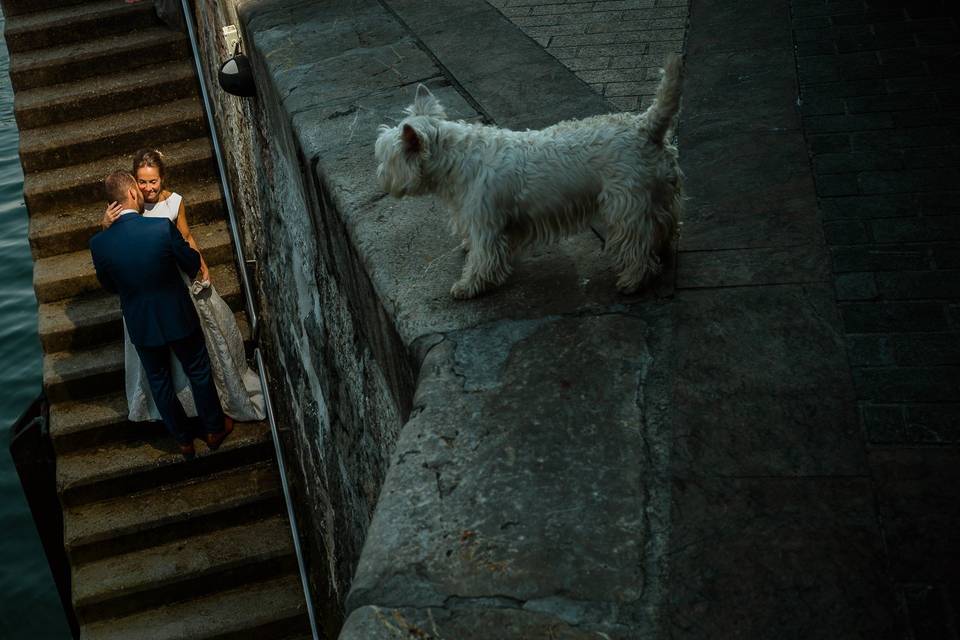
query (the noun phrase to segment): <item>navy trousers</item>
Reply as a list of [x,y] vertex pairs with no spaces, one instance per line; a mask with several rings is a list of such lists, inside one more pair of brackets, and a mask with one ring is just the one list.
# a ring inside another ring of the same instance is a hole
[[211,372],[209,357],[201,329],[187,337],[159,347],[135,346],[145,370],[152,395],[165,426],[176,441],[181,444],[191,444],[193,435],[185,412],[175,393],[170,365],[170,350],[180,363],[189,381],[202,428],[205,433],[216,433],[224,430],[224,416]]

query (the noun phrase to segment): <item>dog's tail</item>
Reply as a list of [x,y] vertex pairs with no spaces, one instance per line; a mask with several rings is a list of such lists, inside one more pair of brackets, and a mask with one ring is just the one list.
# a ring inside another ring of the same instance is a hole
[[662,77],[653,103],[646,112],[646,126],[650,139],[657,144],[662,144],[673,124],[674,119],[678,112],[680,105],[682,81],[682,58],[675,54],[668,58],[664,67]]

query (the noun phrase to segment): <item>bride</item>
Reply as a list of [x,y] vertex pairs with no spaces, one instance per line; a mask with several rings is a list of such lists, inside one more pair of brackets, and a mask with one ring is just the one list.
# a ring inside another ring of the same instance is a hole
[[[201,267],[195,283],[183,274],[185,286],[190,288],[208,349],[213,376],[224,413],[238,422],[262,420],[265,416],[264,402],[259,377],[248,367],[242,338],[232,311],[217,293],[209,278],[209,270],[201,255]],[[144,198],[144,217],[165,217],[174,222],[186,242],[199,253],[199,248],[188,227],[182,195],[164,189],[165,163],[160,151],[143,149],[135,153],[132,172]],[[145,371],[124,325],[125,383],[129,421],[157,421],[161,419],[150,390]],[[170,354],[174,385],[179,399],[188,416],[195,417],[197,413],[188,379],[177,359]],[[109,227],[118,216],[121,206],[112,202],[105,211],[102,226]]]

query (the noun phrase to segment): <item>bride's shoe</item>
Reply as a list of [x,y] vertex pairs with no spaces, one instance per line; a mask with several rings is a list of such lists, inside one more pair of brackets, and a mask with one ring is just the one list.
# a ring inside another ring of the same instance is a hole
[[222,443],[230,433],[232,433],[234,426],[234,420],[228,416],[225,416],[224,423],[224,429],[220,432],[213,434],[206,434],[205,440],[210,450],[217,450]]

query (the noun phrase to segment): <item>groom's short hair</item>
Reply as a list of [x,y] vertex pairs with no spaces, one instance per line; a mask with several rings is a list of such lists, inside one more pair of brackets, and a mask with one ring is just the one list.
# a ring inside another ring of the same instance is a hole
[[127,172],[118,170],[111,173],[104,178],[104,187],[106,196],[108,202],[126,202],[128,191],[131,188],[137,188],[136,180]]

